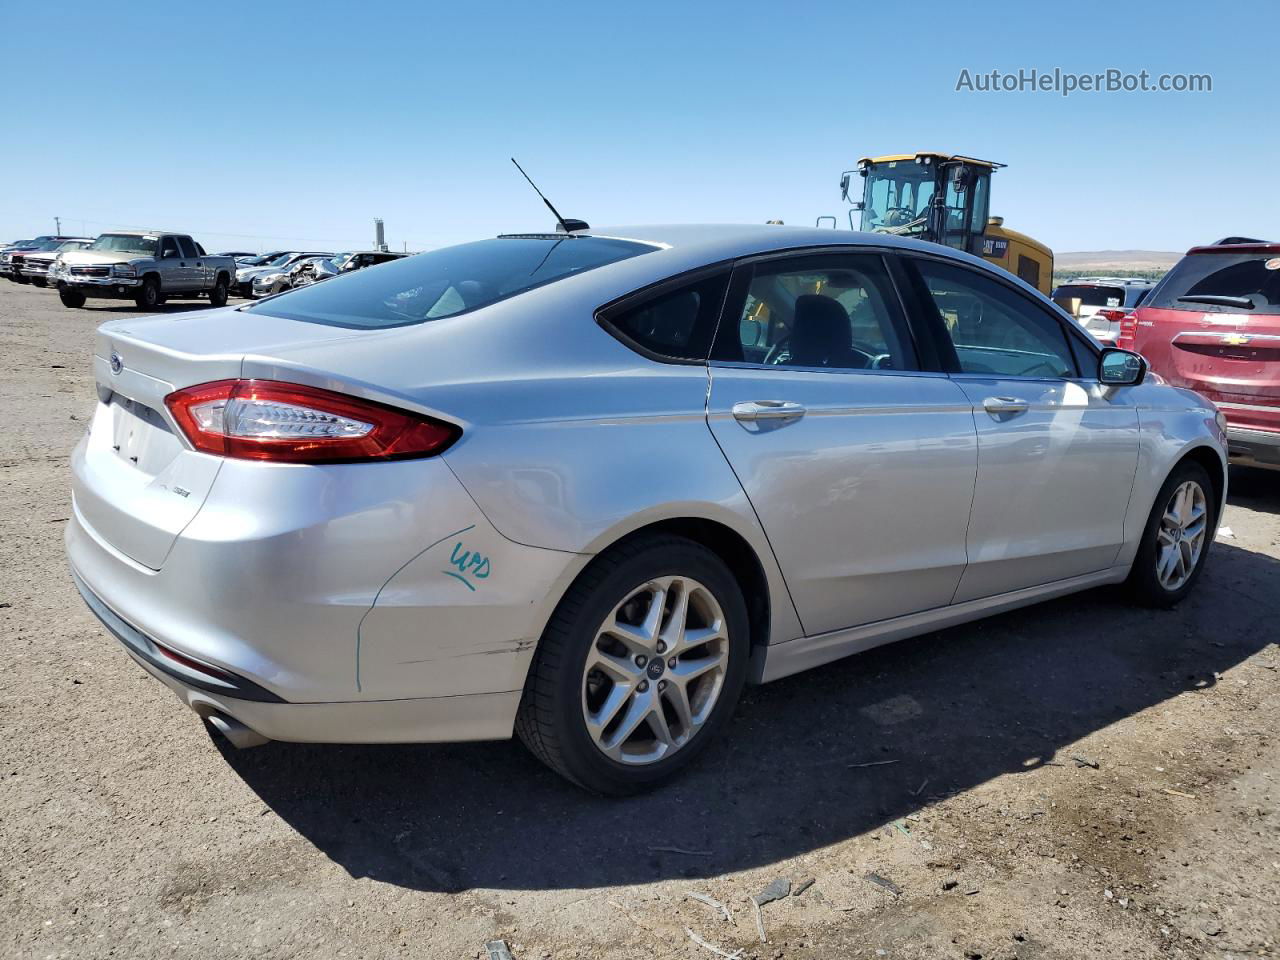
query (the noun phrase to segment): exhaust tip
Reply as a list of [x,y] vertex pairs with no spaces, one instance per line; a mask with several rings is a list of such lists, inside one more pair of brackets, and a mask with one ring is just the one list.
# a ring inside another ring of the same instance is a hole
[[237,720],[224,714],[214,712],[205,717],[206,721],[237,749],[246,749],[263,745],[270,742],[270,738],[266,737]]

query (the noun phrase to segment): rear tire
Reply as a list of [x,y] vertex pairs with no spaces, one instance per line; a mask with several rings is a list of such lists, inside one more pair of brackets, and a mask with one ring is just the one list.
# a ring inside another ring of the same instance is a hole
[[47,280],[44,278],[32,278],[31,283],[35,286],[39,288],[43,288],[47,287]]
[[224,278],[219,277],[214,287],[209,294],[209,298],[210,304],[214,307],[221,307],[225,306],[228,300],[228,287],[227,282]]
[[688,766],[724,731],[745,683],[749,650],[749,620],[740,587],[723,561],[706,547],[681,537],[660,534],[613,547],[593,560],[562,598],[541,639],[527,679],[516,722],[516,733],[536,757],[572,782],[601,795],[622,796],[652,788]]
[[1194,461],[1184,460],[1173,469],[1157,495],[1126,585],[1135,601],[1146,606],[1166,608],[1176,605],[1190,592],[1202,573],[1216,527],[1219,505],[1214,498],[1213,486],[1205,469]]
[[72,308],[80,308],[84,306],[86,301],[86,296],[82,291],[60,288],[59,295],[61,302],[65,307]]
[[139,309],[150,311],[156,309],[163,303],[159,281],[154,277],[148,277],[144,280],[138,297],[135,298],[135,302]]

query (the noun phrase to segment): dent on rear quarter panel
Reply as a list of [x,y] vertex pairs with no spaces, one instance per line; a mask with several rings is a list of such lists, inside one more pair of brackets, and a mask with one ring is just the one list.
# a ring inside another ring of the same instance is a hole
[[520,545],[502,536],[477,510],[467,523],[426,546],[388,580],[359,626],[358,677],[362,694],[386,699],[516,691],[522,688],[534,648],[559,591],[555,588],[580,570],[589,557]]

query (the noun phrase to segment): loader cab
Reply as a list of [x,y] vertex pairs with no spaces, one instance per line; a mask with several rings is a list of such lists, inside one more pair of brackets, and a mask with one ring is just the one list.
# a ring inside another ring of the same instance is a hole
[[854,170],[846,171],[841,178],[842,195],[854,208],[849,212],[850,226],[856,230],[891,234],[935,242],[979,256],[1015,275],[1047,295],[1052,287],[1053,253],[1047,246],[1028,236],[1003,226],[1003,218],[990,216],[991,176],[1006,165],[963,156],[931,153],[862,158]]
[[[863,231],[888,233],[928,240],[981,256],[989,213],[991,173],[1002,165],[970,158],[928,153],[861,159],[856,170],[846,172],[842,179],[842,193],[860,215],[860,221],[850,225]],[[861,191],[853,178],[855,174],[861,178]]]

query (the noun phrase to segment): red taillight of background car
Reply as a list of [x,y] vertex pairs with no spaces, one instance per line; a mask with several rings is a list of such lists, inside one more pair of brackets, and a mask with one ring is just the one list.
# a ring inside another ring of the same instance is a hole
[[1137,323],[1136,313],[1126,313],[1119,318],[1119,332],[1116,345],[1123,349],[1132,350],[1136,341]]
[[456,426],[374,402],[318,388],[267,380],[224,380],[184,388],[166,396],[165,402],[183,433],[197,450],[226,457],[290,463],[328,463],[407,459],[438,455],[461,435]]

